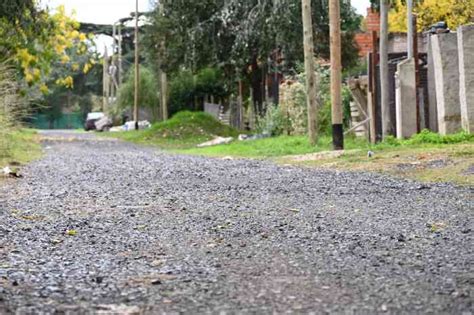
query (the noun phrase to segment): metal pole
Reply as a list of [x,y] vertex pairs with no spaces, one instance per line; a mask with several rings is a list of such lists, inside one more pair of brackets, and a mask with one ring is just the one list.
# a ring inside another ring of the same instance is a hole
[[330,0],[329,10],[330,20],[330,51],[331,73],[331,89],[332,111],[332,128],[333,146],[334,150],[343,150],[344,146],[343,123],[341,92],[341,40],[340,17],[340,7],[339,0]]
[[139,94],[138,96],[139,90],[139,59],[138,32],[138,0],[136,0],[136,5],[135,16],[136,20],[135,27],[135,78],[134,93],[134,113],[133,115],[135,123],[135,129],[138,130],[138,110]]

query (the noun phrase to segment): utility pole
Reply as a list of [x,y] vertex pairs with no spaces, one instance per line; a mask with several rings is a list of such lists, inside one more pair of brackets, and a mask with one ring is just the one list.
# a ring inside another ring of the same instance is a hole
[[135,17],[136,18],[135,25],[135,67],[134,90],[134,111],[133,116],[135,123],[135,130],[138,130],[138,121],[139,117],[138,116],[139,88],[139,59],[138,32],[138,0],[136,0],[136,4]]
[[343,121],[341,91],[341,41],[340,18],[340,7],[339,0],[330,0],[329,4],[330,30],[330,51],[331,73],[331,90],[332,112],[332,128],[333,146],[334,150],[344,150]]
[[[162,116],[163,120],[167,120],[168,118],[167,89],[167,74],[163,67],[161,67],[160,74],[161,94]],[[160,44],[160,48],[162,60],[162,66],[166,50],[166,44],[164,39],[163,39]],[[163,17],[164,15],[164,0],[160,0],[160,13]]]
[[382,138],[384,139],[391,134],[392,130],[391,125],[391,121],[389,103],[389,94],[388,51],[388,20],[389,0],[380,0],[381,27],[380,28],[380,47],[379,51],[380,55],[380,61],[379,65],[380,71],[381,97],[381,105],[382,127]]
[[304,42],[305,74],[306,72],[306,91],[308,111],[308,131],[310,143],[312,145],[316,145],[317,139],[317,111],[318,107],[317,92],[317,85],[314,61],[314,49],[313,34],[311,10],[311,0],[302,0],[302,16],[303,20]]
[[119,86],[121,86],[123,79],[122,57],[122,41],[121,22],[118,26],[118,80]]
[[407,25],[408,29],[407,38],[407,55],[408,59],[413,58],[414,56],[414,49],[413,42],[412,40],[414,36],[413,27],[413,0],[407,0]]

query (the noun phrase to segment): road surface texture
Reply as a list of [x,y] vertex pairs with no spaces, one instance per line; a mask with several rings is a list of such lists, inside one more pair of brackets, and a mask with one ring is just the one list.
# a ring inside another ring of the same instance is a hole
[[425,184],[366,173],[354,173],[280,166],[264,161],[218,159],[176,155],[117,141],[94,138],[91,134],[46,133],[45,157],[23,169],[24,179],[3,181],[0,187],[0,314],[173,314],[177,313],[248,314],[290,313],[339,314],[473,314],[474,275],[473,234],[473,189],[443,184]]

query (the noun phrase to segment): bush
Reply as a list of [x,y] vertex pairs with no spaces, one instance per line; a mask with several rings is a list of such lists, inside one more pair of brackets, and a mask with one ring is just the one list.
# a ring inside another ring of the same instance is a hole
[[257,130],[261,133],[270,134],[268,135],[275,136],[282,135],[284,132],[289,130],[289,120],[287,116],[285,116],[281,109],[277,106],[273,104],[268,104],[265,114],[258,122],[257,126]]
[[280,86],[280,110],[283,116],[287,118],[286,130],[284,131],[288,134],[297,135],[304,135],[307,131],[307,108],[305,87],[303,83],[297,80],[295,81],[289,80],[284,84]]
[[149,129],[145,131],[146,136],[173,139],[200,138],[204,139],[209,139],[215,136],[223,136],[225,137],[238,135],[238,131],[228,126],[224,125],[209,114],[202,112],[183,111],[174,115],[171,119],[155,124]]
[[467,142],[474,141],[474,135],[463,131],[458,133],[446,135],[444,136],[437,133],[434,133],[424,128],[420,133],[415,135],[406,141],[406,143],[411,144],[449,144]]
[[171,115],[180,111],[189,110],[193,110],[194,106],[195,86],[194,77],[191,71],[187,70],[182,70],[175,74],[170,81],[169,86],[169,111]]
[[[156,78],[150,70],[144,67],[140,66],[139,95],[139,106],[142,107],[142,106],[150,108],[156,120],[158,118],[159,98],[159,94],[157,91],[158,84]],[[125,82],[122,85],[118,93],[118,107],[123,110],[133,108],[134,102],[134,79],[135,77],[133,68],[131,68]]]
[[[292,84],[282,86],[281,94],[282,96],[280,104],[281,110],[288,115],[289,123],[289,128],[288,133],[293,134],[303,134],[307,133],[307,109],[305,83],[305,75],[303,71],[302,73],[298,75],[296,80],[288,81]],[[332,134],[332,114],[330,90],[330,70],[319,66],[318,70],[319,89],[318,94],[320,107],[318,111],[318,132],[322,135],[328,135]],[[349,89],[343,85],[342,92],[343,122],[346,127],[348,126],[351,118],[350,113],[350,102],[352,99]]]
[[208,95],[212,95],[220,98],[224,97],[228,94],[226,91],[225,85],[223,84],[224,80],[222,73],[219,69],[213,68],[205,68],[200,70],[196,76],[195,83],[195,90],[196,96],[201,97]]
[[195,98],[200,98],[211,95],[218,98],[223,98],[229,94],[223,82],[225,81],[221,71],[215,68],[204,68],[195,75],[189,70],[182,70],[175,74],[170,82],[170,93],[169,97],[170,111],[171,114],[186,110],[196,110],[198,104],[195,104]]

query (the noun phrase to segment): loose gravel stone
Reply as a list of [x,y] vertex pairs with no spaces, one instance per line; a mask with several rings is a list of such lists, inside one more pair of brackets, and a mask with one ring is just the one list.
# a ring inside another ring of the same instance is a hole
[[48,134],[46,156],[22,169],[25,178],[3,182],[0,187],[0,314],[96,314],[214,313],[354,313],[358,314],[403,313],[468,314],[473,311],[474,260],[473,249],[473,188],[443,184],[425,184],[368,173],[344,172],[275,165],[266,161],[218,159],[171,154],[118,141],[109,141],[91,136],[61,132]]

